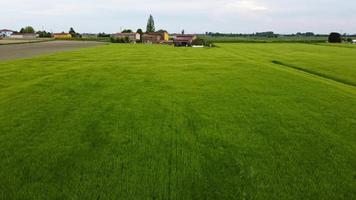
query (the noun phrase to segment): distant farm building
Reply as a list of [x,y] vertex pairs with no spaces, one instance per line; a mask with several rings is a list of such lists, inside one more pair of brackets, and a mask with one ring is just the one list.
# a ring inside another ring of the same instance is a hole
[[32,33],[12,33],[9,38],[14,39],[34,39],[38,38],[38,34]]
[[143,42],[146,43],[151,43],[155,44],[162,43],[168,43],[169,41],[169,36],[167,32],[155,32],[153,33],[147,33],[143,34],[142,39]]
[[14,31],[7,29],[4,29],[0,30],[0,37],[8,37],[12,35],[15,31]]
[[139,33],[117,33],[112,36],[116,37],[118,39],[128,39],[129,42],[134,43],[137,41],[138,41],[142,38],[141,37]]
[[186,34],[184,35],[175,35],[174,39],[173,41],[175,46],[192,46],[193,41],[197,39],[197,36],[196,35]]
[[356,40],[353,40],[352,43],[356,44]]
[[71,39],[72,37],[72,35],[68,33],[54,33],[52,37],[55,39]]

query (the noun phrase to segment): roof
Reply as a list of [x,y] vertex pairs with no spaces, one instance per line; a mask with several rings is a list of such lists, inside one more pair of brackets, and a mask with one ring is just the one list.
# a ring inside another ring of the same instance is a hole
[[15,31],[7,29],[1,29],[0,32],[15,32]]
[[193,40],[196,35],[176,35],[176,39],[175,37],[174,41],[186,41]]
[[148,33],[144,33],[144,35],[163,35],[165,33],[169,33],[167,32],[150,32]]

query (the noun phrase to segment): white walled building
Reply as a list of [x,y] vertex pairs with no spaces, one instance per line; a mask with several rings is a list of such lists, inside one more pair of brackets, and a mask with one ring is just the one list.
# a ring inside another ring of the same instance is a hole
[[0,32],[0,37],[8,37],[14,33],[14,31],[7,29],[1,29]]
[[14,39],[35,39],[39,36],[37,34],[33,33],[15,33],[11,34],[9,38]]

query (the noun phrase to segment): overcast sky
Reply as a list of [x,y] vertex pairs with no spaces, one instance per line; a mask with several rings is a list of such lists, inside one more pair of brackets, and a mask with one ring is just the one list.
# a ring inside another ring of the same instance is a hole
[[142,27],[145,31],[148,14],[153,14],[157,29],[165,29],[171,32],[179,32],[184,28],[186,33],[221,32],[237,32],[246,33],[268,31],[274,31],[280,33],[290,33],[312,31],[318,33],[328,33],[332,31],[356,33],[356,0],[66,0],[54,1],[32,0],[1,0],[0,6],[1,10],[0,29],[5,28],[17,30],[26,25],[31,25],[38,30],[44,28],[49,31],[57,32],[68,31],[71,26],[78,32],[106,32],[110,33],[117,32],[121,29],[128,28],[135,30]]

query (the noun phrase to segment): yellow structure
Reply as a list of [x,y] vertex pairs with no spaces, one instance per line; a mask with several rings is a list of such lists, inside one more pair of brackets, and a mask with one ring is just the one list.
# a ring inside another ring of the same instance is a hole
[[72,38],[72,35],[68,33],[55,33],[54,35],[53,33],[53,38],[58,39],[68,39]]
[[164,41],[168,41],[169,40],[169,36],[167,32],[163,32],[163,39]]

